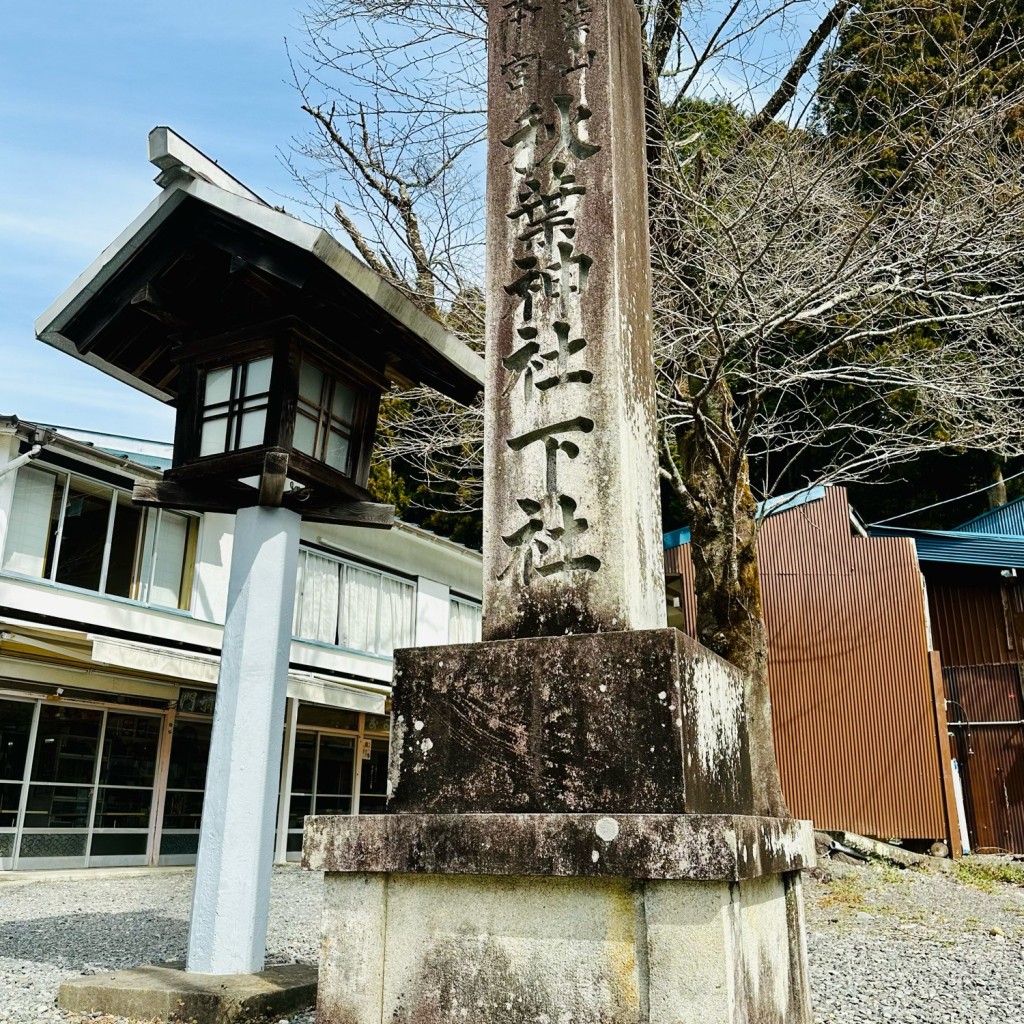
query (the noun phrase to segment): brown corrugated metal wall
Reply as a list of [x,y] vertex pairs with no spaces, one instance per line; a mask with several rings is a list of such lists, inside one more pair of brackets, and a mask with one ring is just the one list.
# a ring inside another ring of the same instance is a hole
[[944,665],[971,665],[1010,664],[1024,661],[1024,652],[1021,648],[1020,593],[1018,580],[1004,581],[996,568],[925,563],[934,642],[941,654]]
[[[769,645],[769,672],[775,741],[784,793],[792,813],[825,829],[843,829],[881,837],[936,839],[948,836],[933,687],[929,669],[923,591],[912,540],[901,538],[869,539],[852,536],[845,489],[829,488],[825,497],[766,519],[759,540],[759,559]],[[680,607],[675,622],[693,634],[695,604],[689,546],[666,551],[666,573],[681,577]]]
[[1015,663],[947,667],[942,671],[950,703],[950,727],[955,739],[955,753],[961,767],[968,829],[972,849],[978,852],[1024,852],[1024,730],[1020,727],[1024,716],[1024,692],[1021,685],[1021,667]]

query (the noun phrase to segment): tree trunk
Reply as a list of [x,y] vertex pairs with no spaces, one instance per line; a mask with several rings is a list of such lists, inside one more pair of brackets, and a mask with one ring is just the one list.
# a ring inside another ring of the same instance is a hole
[[1006,504],[1008,500],[1007,490],[1003,474],[1004,460],[997,454],[993,453],[991,457],[992,467],[992,478],[993,484],[987,492],[988,509],[994,509]]
[[697,637],[701,644],[739,668],[745,678],[745,714],[749,737],[755,813],[788,816],[779,780],[772,735],[770,695],[767,680],[767,644],[757,560],[757,503],[750,489],[747,461],[741,445],[737,445],[728,414],[732,399],[723,381],[701,404],[703,416],[677,434],[681,473],[687,487],[697,606]]

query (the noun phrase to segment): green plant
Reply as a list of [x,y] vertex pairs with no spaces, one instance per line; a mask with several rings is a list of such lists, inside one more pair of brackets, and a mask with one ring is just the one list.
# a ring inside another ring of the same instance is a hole
[[874,864],[880,882],[887,885],[896,884],[902,884],[905,880],[905,878],[903,870],[887,863],[876,860]]
[[954,874],[957,881],[989,893],[994,892],[998,883],[1010,884],[1024,886],[1024,867],[1016,864],[998,862],[994,863],[983,863],[963,859],[957,863]]
[[824,907],[840,907],[850,910],[860,909],[866,904],[865,895],[860,882],[857,878],[851,876],[842,878],[836,878],[828,885],[826,890],[819,899],[820,905]]

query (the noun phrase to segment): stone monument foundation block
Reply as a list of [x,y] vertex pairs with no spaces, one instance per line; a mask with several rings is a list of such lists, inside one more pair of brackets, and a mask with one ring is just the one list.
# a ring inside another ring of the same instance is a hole
[[304,864],[325,870],[325,906],[317,1013],[318,1024],[705,1024],[805,1024],[810,1021],[800,870],[814,861],[810,823],[729,815],[544,815],[459,814],[307,819]]
[[744,709],[744,682],[740,671],[674,628],[499,640],[396,651],[388,809],[397,812],[578,812],[621,811],[718,813],[751,809],[751,763]]

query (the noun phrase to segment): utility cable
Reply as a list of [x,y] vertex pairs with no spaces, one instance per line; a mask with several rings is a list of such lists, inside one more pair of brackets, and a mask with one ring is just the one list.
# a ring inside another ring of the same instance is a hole
[[996,481],[973,491],[940,501],[924,507],[912,510],[869,524],[871,526],[877,526],[921,512],[926,511],[979,494],[1024,475],[1024,469],[1007,477],[1000,481]]

